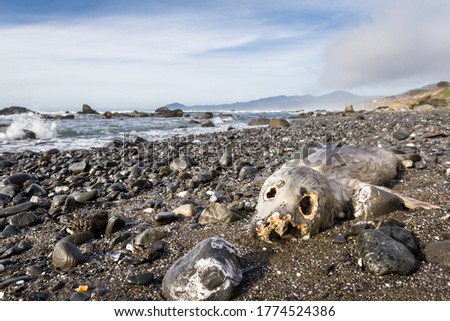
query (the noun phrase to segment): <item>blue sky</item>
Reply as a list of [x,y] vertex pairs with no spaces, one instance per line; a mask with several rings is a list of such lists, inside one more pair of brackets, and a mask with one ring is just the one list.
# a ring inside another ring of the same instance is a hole
[[43,110],[78,110],[84,102],[99,110],[128,109],[152,109],[175,101],[189,105],[230,103],[278,95],[320,94],[340,89],[362,94],[391,94],[432,82],[450,79],[450,44],[449,29],[450,3],[444,0],[420,1],[416,0],[364,1],[304,1],[300,0],[256,1],[182,1],[102,0],[90,1],[22,0],[10,1],[0,0],[0,107],[20,105]]

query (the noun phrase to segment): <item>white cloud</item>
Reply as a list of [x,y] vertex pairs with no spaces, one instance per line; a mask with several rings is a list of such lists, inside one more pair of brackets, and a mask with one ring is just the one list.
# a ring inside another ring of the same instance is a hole
[[446,0],[422,1],[383,1],[368,21],[353,28],[342,31],[326,49],[322,83],[329,88],[333,88],[384,87],[390,86],[409,87],[413,84],[419,85],[450,78],[450,65],[447,60],[450,55],[449,21],[450,13],[450,3]]
[[[314,77],[305,77],[305,61],[313,70],[320,45],[304,49],[312,40],[289,46],[289,50],[285,51],[286,46],[270,48],[270,43],[286,39],[297,39],[308,34],[305,30],[296,30],[240,17],[182,13],[166,15],[150,16],[141,15],[113,16],[71,21],[0,27],[0,42],[2,46],[0,53],[0,68],[2,76],[0,82],[1,101],[4,106],[18,104],[57,109],[77,108],[84,102],[103,109],[128,107],[133,108],[154,108],[161,104],[178,101],[188,104],[231,102],[235,100],[257,98],[266,95],[299,92],[303,84],[310,87]],[[246,52],[238,49],[263,41],[269,42],[268,48],[254,52]]]

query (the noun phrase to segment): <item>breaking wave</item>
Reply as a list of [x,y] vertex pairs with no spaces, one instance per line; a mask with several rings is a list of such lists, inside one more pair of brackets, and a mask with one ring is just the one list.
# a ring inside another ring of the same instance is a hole
[[31,112],[26,114],[12,115],[12,123],[7,127],[5,132],[0,132],[0,140],[16,140],[25,139],[26,131],[30,131],[35,134],[37,139],[48,139],[55,138],[57,134],[57,127],[56,123],[50,121],[46,121]]

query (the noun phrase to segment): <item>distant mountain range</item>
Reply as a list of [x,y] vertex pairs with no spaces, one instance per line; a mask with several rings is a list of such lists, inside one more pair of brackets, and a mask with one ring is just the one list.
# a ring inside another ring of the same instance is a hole
[[332,110],[343,110],[346,105],[352,104],[357,110],[361,104],[381,97],[361,96],[345,91],[334,91],[334,92],[320,96],[306,95],[301,96],[297,95],[293,96],[279,96],[263,98],[246,102],[238,102],[229,104],[209,105],[198,105],[188,106],[178,103],[174,103],[167,105],[168,108],[173,109],[192,110],[196,111],[229,110],[259,111],[276,110],[280,110],[284,111],[291,110],[303,110],[308,111],[321,109]]

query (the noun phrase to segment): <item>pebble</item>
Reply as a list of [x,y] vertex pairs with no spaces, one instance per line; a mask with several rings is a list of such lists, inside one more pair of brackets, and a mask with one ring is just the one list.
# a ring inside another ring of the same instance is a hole
[[0,209],[0,218],[9,216],[23,212],[24,212],[36,209],[39,205],[33,202],[26,202],[21,204],[20,204],[9,207],[4,209]]
[[450,268],[450,239],[436,242],[431,242],[426,244],[424,250],[425,257],[427,262],[435,264],[439,264],[438,265],[448,269]]
[[186,205],[182,205],[173,210],[173,211],[177,216],[192,217],[196,215],[196,211],[195,207],[191,204],[184,204]]
[[57,194],[70,192],[68,191],[70,190],[68,186],[57,186],[54,188],[54,192]]
[[153,227],[150,227],[144,231],[136,236],[133,240],[135,244],[142,245],[149,245],[164,238],[167,235],[163,232],[158,230]]
[[410,137],[411,133],[404,131],[395,131],[393,134],[393,136],[395,139],[400,141],[403,140],[408,139],[406,138]]
[[77,233],[65,237],[60,240],[66,242],[71,243],[76,246],[78,246],[88,242],[95,238],[95,236],[93,232],[89,231],[85,231]]
[[125,227],[125,220],[123,217],[115,215],[109,218],[108,221],[106,228],[105,233],[106,236],[110,236],[114,233],[120,230]]
[[11,225],[7,225],[4,229],[0,234],[0,238],[8,238],[8,237],[16,235],[20,233],[20,230],[15,227]]
[[177,218],[175,213],[173,212],[161,212],[155,215],[155,223],[157,226],[166,225],[172,222]]
[[223,223],[233,222],[242,218],[239,214],[227,208],[226,205],[218,203],[212,203],[209,207],[203,210],[200,216],[199,220],[199,224],[203,225]]
[[55,267],[68,270],[73,268],[78,265],[82,264],[87,260],[84,256],[80,251],[74,244],[64,241],[58,241],[55,245],[53,251],[52,257],[53,263]]
[[16,283],[22,281],[27,281],[31,279],[31,277],[26,275],[22,275],[18,276],[13,276],[6,279],[0,282],[0,289],[3,289],[7,287],[11,284]]
[[257,168],[253,166],[245,166],[240,169],[238,177],[241,181],[254,176],[257,172]]
[[176,194],[178,197],[185,198],[189,195],[189,192],[187,191],[183,191],[179,192]]
[[76,162],[70,165],[68,170],[75,174],[84,172],[87,168],[87,163],[84,161],[79,161],[81,162]]
[[18,227],[23,227],[35,225],[40,221],[39,217],[37,216],[32,212],[22,212],[8,217],[8,223],[13,226]]
[[5,270],[5,266],[2,264],[0,264],[0,273],[4,272]]
[[231,154],[227,151],[225,152],[224,152],[219,160],[219,164],[223,167],[228,167],[232,165],[232,161],[233,159]]
[[85,192],[80,192],[74,193],[71,195],[77,203],[83,203],[88,202],[94,200],[97,196],[97,190],[93,190]]
[[37,180],[37,177],[28,173],[18,173],[13,175],[12,175],[5,179],[4,182],[5,185],[14,184],[19,186],[22,188],[24,183],[29,180]]
[[153,281],[154,280],[154,276],[152,273],[146,272],[148,273],[144,273],[132,275],[129,276],[125,279],[126,283],[134,285],[146,285]]
[[163,279],[162,286],[162,290],[164,297],[168,300],[182,300],[184,301],[193,300],[197,301],[216,300],[222,301],[230,299],[234,290],[240,283],[242,279],[242,271],[239,263],[237,251],[234,246],[225,240],[217,237],[211,237],[200,242],[189,252],[184,256],[177,260],[168,270]]

